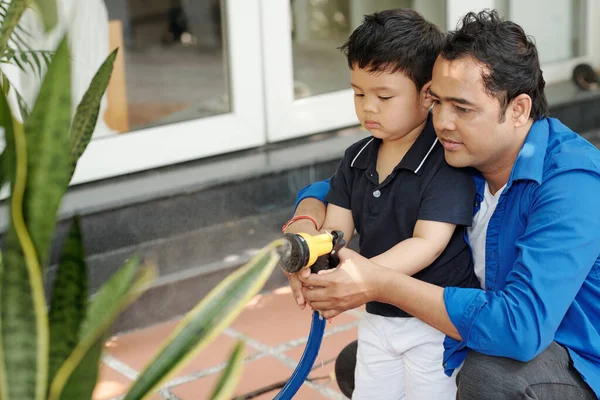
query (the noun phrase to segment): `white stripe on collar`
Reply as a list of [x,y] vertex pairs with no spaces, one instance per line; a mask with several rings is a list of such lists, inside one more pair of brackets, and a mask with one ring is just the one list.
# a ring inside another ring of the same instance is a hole
[[363,151],[374,139],[374,137],[365,144],[354,158],[351,163],[351,167],[353,167],[354,163]]
[[434,148],[438,141],[438,140],[437,136],[429,150],[420,164],[415,171],[415,173],[418,173],[421,168],[424,164],[426,160]]

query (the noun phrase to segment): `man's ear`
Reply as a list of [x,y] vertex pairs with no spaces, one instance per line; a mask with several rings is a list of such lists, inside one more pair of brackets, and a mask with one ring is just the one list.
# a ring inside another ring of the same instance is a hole
[[526,94],[521,94],[513,99],[510,106],[512,110],[512,118],[514,122],[515,127],[521,127],[527,124],[530,118],[531,114],[532,104],[532,100],[530,96]]
[[425,108],[429,108],[432,106],[433,102],[432,96],[430,95],[429,90],[431,86],[431,81],[429,81],[421,88],[420,93],[421,102]]

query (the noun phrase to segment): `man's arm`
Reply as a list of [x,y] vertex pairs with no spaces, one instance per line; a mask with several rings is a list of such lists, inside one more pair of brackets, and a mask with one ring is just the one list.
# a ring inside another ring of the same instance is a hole
[[529,217],[525,234],[516,242],[520,255],[508,276],[503,290],[486,292],[478,289],[458,288],[440,288],[374,264],[348,249],[338,252],[343,263],[333,272],[322,275],[300,276],[304,284],[319,288],[303,288],[304,296],[312,307],[322,312],[324,317],[331,318],[346,310],[374,300],[395,305],[459,341],[463,346],[484,354],[511,358],[523,361],[531,360],[551,343],[561,322],[587,277],[600,252],[600,211],[596,198],[589,193],[600,193],[600,178],[595,174],[584,171],[571,171],[548,180],[539,188]]
[[[301,200],[296,208],[294,216],[309,216],[315,219],[319,228],[322,226],[326,215],[326,204],[317,198],[309,197]],[[300,219],[293,222],[285,229],[284,233],[306,233],[311,235],[315,235],[319,233],[312,221],[308,219]]]
[[387,267],[411,276],[422,270],[432,264],[442,253],[448,244],[454,232],[456,225],[448,223],[434,221],[418,220],[415,226],[413,237],[399,243],[387,251],[370,259],[375,263]]
[[377,301],[392,304],[402,309],[451,337],[457,340],[461,340],[461,336],[449,317],[444,304],[444,289],[416,279],[391,269],[376,264],[348,248],[343,248],[338,252],[341,262],[338,268],[318,274],[301,273],[300,278],[304,284],[303,291],[304,296],[312,308],[319,311],[327,319],[333,318],[343,312],[360,306],[371,301]]
[[547,347],[554,339],[558,328],[588,276],[600,253],[600,209],[593,194],[600,193],[600,177],[594,173],[582,170],[574,170],[557,175],[545,181],[536,192],[528,217],[525,232],[515,244],[519,250],[519,256],[507,277],[504,290],[483,292],[479,290],[455,288],[446,288],[444,298],[448,314],[464,340],[463,345],[483,354],[507,357],[522,361],[530,361]]
[[[318,228],[320,228],[325,220],[326,210],[326,205],[324,199],[329,189],[329,179],[316,182],[300,190],[297,196],[295,208],[294,217],[301,216],[309,216],[315,219],[317,223],[316,227],[310,219],[298,219],[287,226],[283,233],[306,233],[311,235],[315,235],[319,233]],[[284,272],[288,279],[294,297],[298,306],[301,310],[305,308],[306,302],[302,293],[302,283],[298,278],[297,274],[289,274]]]

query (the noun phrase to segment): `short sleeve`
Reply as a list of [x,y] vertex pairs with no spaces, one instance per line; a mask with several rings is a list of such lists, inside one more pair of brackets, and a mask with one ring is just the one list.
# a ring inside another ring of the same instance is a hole
[[326,202],[330,203],[346,209],[351,209],[351,188],[353,180],[352,175],[352,168],[349,161],[348,151],[346,151],[344,158],[341,160],[335,173],[330,180],[330,188],[325,198]]
[[458,169],[450,166],[444,161],[436,173],[425,191],[420,205],[417,219],[450,223],[457,225],[471,226],[473,217],[473,210],[476,192],[473,178],[468,170]]

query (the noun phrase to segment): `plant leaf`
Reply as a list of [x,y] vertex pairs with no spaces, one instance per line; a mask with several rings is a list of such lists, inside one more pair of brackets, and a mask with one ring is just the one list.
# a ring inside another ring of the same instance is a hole
[[[6,373],[5,357],[4,357],[2,333],[3,332],[2,323],[2,318],[0,318],[0,400],[8,399],[8,387]],[[0,282],[4,281],[4,264],[0,254]],[[2,298],[2,286],[0,283],[0,301]]]
[[46,74],[32,111],[25,123],[25,130],[27,135],[28,165],[29,174],[24,205],[25,216],[42,268],[46,265],[49,255],[49,249],[56,223],[56,214],[61,200],[68,186],[70,169],[69,160],[69,141],[68,134],[70,126],[71,102],[70,59],[66,35],[62,40]]
[[[2,78],[3,86],[5,93],[9,93],[10,89],[14,90],[17,100],[22,120],[26,121],[30,113],[29,108],[26,102],[18,91],[10,81],[6,75],[0,70],[0,78]],[[6,83],[8,86],[4,86]]]
[[92,345],[84,354],[82,359],[72,373],[60,396],[60,400],[70,400],[91,399],[95,387],[97,383],[99,367],[101,357],[105,340],[104,334],[97,340]]
[[45,29],[46,33],[52,30],[56,25],[58,21],[58,15],[57,11],[56,0],[30,0],[39,13],[42,19]]
[[28,50],[15,50],[8,48],[0,60],[1,63],[9,64],[13,63],[17,65],[23,72],[27,73],[29,69],[35,73],[41,80],[44,67],[49,67],[55,52],[48,51]]
[[8,46],[9,41],[12,35],[28,5],[28,0],[12,0],[9,5],[4,16],[0,30],[0,54],[3,54]]
[[[73,351],[61,366],[50,386],[48,400],[76,400],[88,398],[96,383],[99,359],[105,336],[116,319],[123,309],[143,293],[153,279],[156,273],[152,267],[142,268],[139,278],[135,279],[136,272],[139,264],[138,258],[134,257],[130,260],[104,284],[91,303],[84,321],[80,329],[79,342]],[[87,377],[84,382],[81,377]]]
[[107,88],[113,69],[113,65],[117,55],[118,49],[115,49],[107,58],[97,72],[92,80],[90,85],[77,108],[71,127],[70,139],[71,141],[71,161],[72,169],[71,176],[74,171],[78,160],[81,156],[89,143],[97,122],[101,100]]
[[283,240],[279,239],[267,246],[247,264],[231,274],[208,294],[179,324],[175,330],[163,344],[161,349],[140,375],[123,400],[134,400],[143,399],[158,388],[166,379],[177,371],[199,351],[207,345],[228,325],[239,315],[248,301],[258,293],[273,271],[280,257],[276,250],[282,244]]
[[211,400],[229,400],[235,391],[241,375],[244,356],[244,341],[238,341],[229,358],[226,368],[221,376],[210,397]]
[[6,236],[3,278],[0,282],[0,311],[2,348],[5,368],[5,385],[6,399],[31,399],[42,400],[46,393],[48,358],[48,326],[43,282],[40,265],[34,245],[24,219],[23,206],[28,174],[28,159],[26,139],[23,127],[13,117],[4,95],[0,97],[0,107],[5,128],[7,149],[14,149],[15,172],[10,201],[10,213],[11,221]]
[[59,368],[75,348],[79,338],[79,330],[86,313],[88,292],[88,280],[85,259],[85,251],[83,245],[79,217],[74,217],[68,236],[60,255],[58,270],[52,294],[49,316],[50,333],[49,382],[51,382]]

